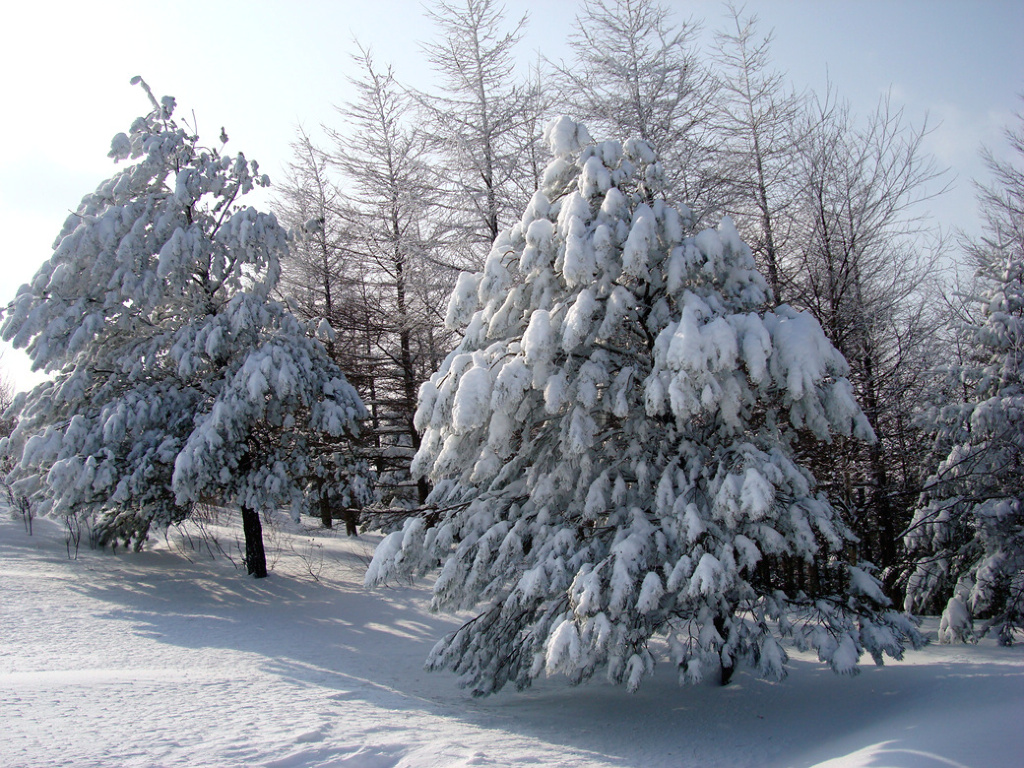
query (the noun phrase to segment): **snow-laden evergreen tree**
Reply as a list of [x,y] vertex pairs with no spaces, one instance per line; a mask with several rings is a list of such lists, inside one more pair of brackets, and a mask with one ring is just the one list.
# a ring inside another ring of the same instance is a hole
[[[559,671],[579,682],[603,668],[611,680],[634,690],[653,667],[652,636],[664,636],[683,681],[695,681],[720,670],[725,681],[740,662],[771,680],[784,676],[787,657],[779,636],[813,649],[837,673],[853,673],[862,654],[897,657],[921,639],[908,618],[890,609],[868,563],[848,564],[842,556],[850,534],[794,454],[794,440],[852,434],[870,440],[870,428],[853,399],[845,362],[811,316],[785,306],[763,313],[768,289],[730,219],[715,228],[693,233],[688,210],[667,205],[659,196],[663,173],[649,145],[639,141],[592,143],[583,127],[563,117],[546,131],[555,158],[520,221],[497,237],[482,273],[462,275],[451,298],[448,322],[464,330],[463,340],[421,390],[416,422],[424,437],[412,469],[433,479],[434,518],[414,519],[380,543],[366,578],[368,585],[442,566],[434,586],[434,609],[477,611],[475,616],[434,648],[428,665],[455,670],[478,695]],[[786,556],[817,564],[816,588],[803,594],[783,592],[772,565]]]
[[16,487],[37,501],[41,513],[92,518],[100,541],[142,547],[152,526],[165,526],[185,519],[199,499],[241,506],[246,536],[246,561],[250,574],[266,575],[259,511],[284,503],[301,509],[312,486],[354,499],[366,494],[366,480],[359,464],[349,459],[348,442],[366,411],[315,335],[331,331],[302,323],[269,296],[280,276],[280,261],[288,246],[288,235],[274,217],[239,203],[247,192],[270,183],[254,162],[200,146],[195,135],[173,119],[174,99],[157,100],[139,78],[154,109],[112,140],[111,158],[127,165],[86,198],[64,224],[53,254],[15,298],[2,329],[3,337],[28,351],[35,368],[53,376],[15,403],[19,422],[6,447],[16,459]]
[[[964,316],[978,318],[963,329],[973,342],[973,352],[964,362],[947,367],[952,391],[962,399],[935,410],[930,424],[942,457],[934,474],[928,480],[907,538],[908,545],[918,556],[917,565],[908,582],[907,607],[929,607],[947,599],[940,626],[940,642],[972,640],[976,637],[974,619],[984,620],[978,634],[996,633],[1000,644],[1011,645],[1015,632],[1024,629],[1024,167],[997,159],[987,151],[983,156],[995,180],[992,186],[978,188],[986,236],[967,244],[968,254],[977,265],[976,290],[968,303],[975,309]],[[1024,128],[1006,131],[1018,161],[1024,159]]]

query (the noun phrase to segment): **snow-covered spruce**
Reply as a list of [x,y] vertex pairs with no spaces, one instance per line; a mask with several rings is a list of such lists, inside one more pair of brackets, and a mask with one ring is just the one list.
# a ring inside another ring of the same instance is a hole
[[[1016,151],[1016,164],[986,158],[997,185],[982,189],[979,196],[987,237],[969,247],[970,254],[979,264],[976,293],[968,299],[971,309],[963,314],[978,319],[963,329],[969,341],[969,358],[947,368],[949,390],[960,402],[948,402],[932,411],[929,421],[940,455],[935,473],[927,480],[920,504],[905,541],[918,560],[908,582],[906,606],[912,608],[944,607],[939,635],[940,642],[973,641],[977,634],[995,633],[1002,645],[1010,645],[1024,625],[1024,221],[1020,216],[1024,199],[1024,123],[1005,134]],[[983,623],[976,631],[974,619]]]
[[906,606],[909,610],[944,606],[940,637],[942,643],[975,640],[974,617],[985,620],[979,633],[996,632],[1002,644],[1011,645],[1015,630],[1024,629],[1024,353],[1024,258],[1018,255],[995,259],[980,272],[987,287],[977,298],[984,320],[972,329],[976,352],[972,362],[950,366],[948,374],[958,390],[972,393],[964,402],[947,404],[933,411],[930,425],[945,454],[927,483],[905,541],[918,562],[908,581]]
[[258,511],[271,505],[305,505],[310,487],[359,500],[367,495],[367,481],[347,445],[365,411],[358,397],[309,328],[270,298],[289,239],[274,217],[237,202],[255,187],[270,184],[254,162],[198,146],[198,139],[173,119],[174,99],[157,100],[142,82],[154,109],[112,140],[111,157],[128,165],[89,195],[66,221],[51,257],[15,298],[2,329],[3,337],[28,351],[35,367],[54,377],[15,401],[18,425],[5,448],[18,462],[12,477],[44,514],[92,517],[100,540],[141,547],[151,526],[165,526],[186,518],[200,498],[240,505],[248,522],[247,561],[251,572],[264,573]]
[[[462,276],[452,296],[448,321],[464,328],[464,339],[421,390],[416,422],[424,437],[412,469],[436,483],[431,500],[442,511],[434,526],[416,518],[381,542],[366,577],[368,585],[441,567],[434,586],[435,609],[476,609],[477,616],[435,646],[428,667],[453,669],[478,695],[494,692],[510,682],[522,688],[542,673],[564,673],[579,682],[603,667],[611,680],[635,690],[655,662],[648,643],[655,634],[665,635],[682,680],[693,681],[743,662],[771,680],[784,676],[787,657],[779,635],[811,648],[838,673],[852,673],[864,651],[878,662],[922,641],[910,619],[890,609],[868,564],[848,565],[841,557],[850,533],[794,456],[793,441],[840,434],[873,437],[845,379],[846,365],[812,317],[785,306],[763,313],[768,290],[731,221],[691,235],[689,211],[667,205],[657,196],[661,170],[647,143],[592,143],[583,127],[562,117],[546,131],[555,158],[521,221],[497,237],[482,273]],[[820,575],[814,593],[784,593],[775,565],[785,557],[816,563]]]

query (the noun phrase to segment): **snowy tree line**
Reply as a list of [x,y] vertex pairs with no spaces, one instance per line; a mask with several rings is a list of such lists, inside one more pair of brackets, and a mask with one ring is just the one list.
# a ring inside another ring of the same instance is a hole
[[[456,670],[478,694],[527,684],[546,671],[584,680],[599,670],[633,690],[653,667],[652,636],[663,636],[684,681],[746,665],[775,680],[785,675],[785,637],[844,674],[866,653],[878,663],[922,642],[910,618],[894,609],[944,611],[943,638],[968,639],[991,629],[1009,643],[1024,622],[1024,538],[1021,459],[1022,174],[1018,166],[988,157],[996,181],[979,191],[987,235],[962,247],[975,281],[954,290],[938,270],[938,258],[955,254],[920,207],[941,190],[941,172],[921,148],[927,129],[911,126],[887,99],[869,116],[855,116],[836,94],[798,94],[771,65],[770,35],[732,8],[710,51],[698,47],[697,27],[650,0],[586,0],[568,37],[571,59],[518,69],[529,20],[510,20],[495,0],[451,0],[430,7],[435,36],[423,49],[438,78],[433,92],[411,90],[364,48],[350,62],[355,93],[322,143],[300,130],[287,179],[276,187],[276,218],[243,204],[245,193],[268,182],[254,162],[205,145],[144,85],[153,110],[113,140],[111,157],[125,166],[69,217],[51,258],[7,310],[2,332],[54,378],[13,401],[7,486],[41,513],[90,520],[98,542],[142,546],[150,530],[188,518],[197,503],[213,500],[242,510],[249,573],[265,576],[259,511],[274,507],[388,529],[366,577],[369,584],[435,570],[435,607],[474,610],[474,619],[435,647],[430,666]],[[1024,156],[1019,129],[1010,142]]]

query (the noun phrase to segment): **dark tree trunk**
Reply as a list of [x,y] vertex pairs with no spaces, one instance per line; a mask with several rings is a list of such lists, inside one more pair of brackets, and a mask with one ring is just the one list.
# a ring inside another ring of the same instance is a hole
[[256,578],[263,578],[267,576],[266,558],[262,533],[262,526],[258,512],[247,507],[243,506],[241,511],[245,541],[245,562],[248,574],[252,575]]
[[869,457],[869,468],[872,484],[872,498],[877,530],[878,547],[874,562],[884,569],[893,566],[896,561],[896,528],[893,520],[894,514],[890,500],[890,492],[887,467],[882,442],[882,427],[880,421],[881,410],[873,368],[873,357],[868,354],[863,357],[864,377],[864,411],[877,435],[876,441],[868,447]]
[[344,510],[343,517],[346,529],[346,534],[349,536],[358,536],[358,523],[360,514],[358,509],[348,508]]
[[[734,662],[730,657],[727,661],[725,654],[721,653],[721,675],[720,682],[722,686],[727,685],[730,681],[734,671]],[[721,637],[724,643],[728,640],[725,618],[721,616],[716,616],[714,620],[714,625],[716,630]]]
[[328,495],[325,488],[322,488],[319,503],[320,514],[322,525],[326,528],[332,528],[333,522],[333,515]]

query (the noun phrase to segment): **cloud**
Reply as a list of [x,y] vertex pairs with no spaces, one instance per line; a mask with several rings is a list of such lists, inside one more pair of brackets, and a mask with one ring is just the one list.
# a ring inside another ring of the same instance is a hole
[[929,121],[934,127],[924,146],[943,164],[963,170],[970,168],[981,169],[982,165],[978,156],[983,145],[999,154],[1004,143],[1003,130],[1014,122],[1014,115],[1010,109],[969,112],[959,105],[948,102],[939,102],[928,107]]

